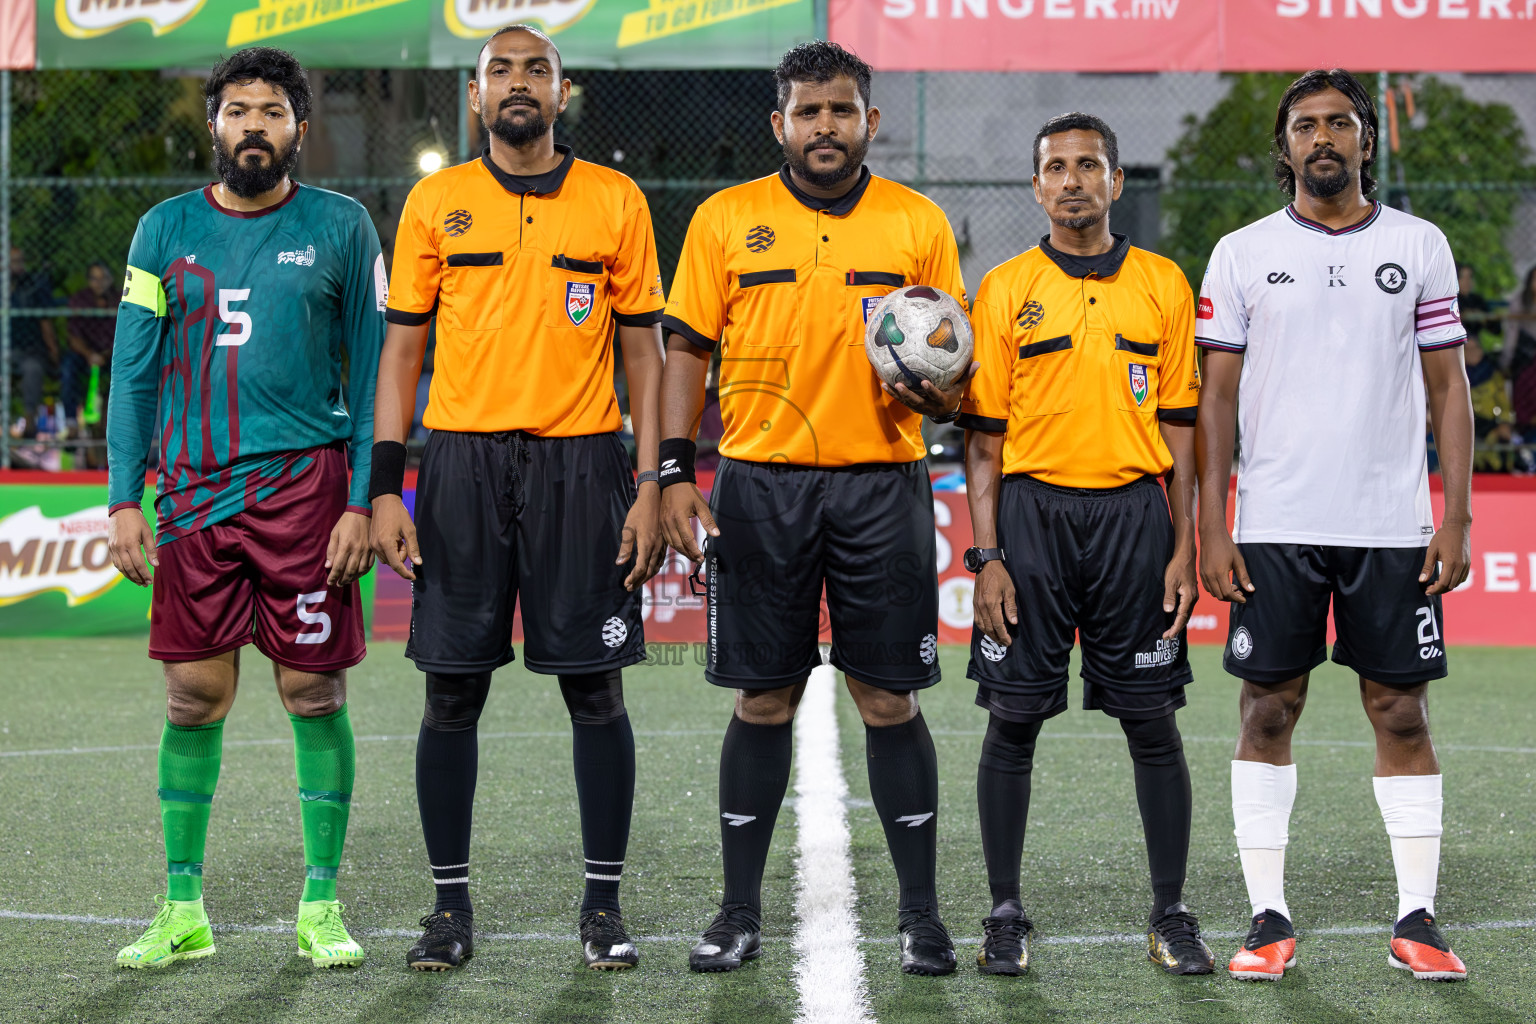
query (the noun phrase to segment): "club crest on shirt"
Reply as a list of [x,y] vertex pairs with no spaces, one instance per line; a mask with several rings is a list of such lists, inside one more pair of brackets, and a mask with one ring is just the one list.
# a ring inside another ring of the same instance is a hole
[[566,283],[566,312],[573,325],[580,326],[588,319],[592,311],[594,299],[594,285],[589,282],[579,282],[571,281]]
[[1044,314],[1043,304],[1037,300],[1030,300],[1023,306],[1017,319],[1017,324],[1021,327],[1028,329],[1036,327],[1042,322]]
[[1129,385],[1132,396],[1138,406],[1143,405],[1148,393],[1148,378],[1146,364],[1132,363],[1129,367]]
[[867,324],[871,313],[883,297],[879,296],[865,297],[860,300],[863,321]]

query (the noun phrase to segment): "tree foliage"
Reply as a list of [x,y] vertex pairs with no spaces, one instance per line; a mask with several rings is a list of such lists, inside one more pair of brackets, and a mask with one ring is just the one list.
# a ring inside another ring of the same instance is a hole
[[[1398,92],[1400,150],[1389,153],[1388,179],[1379,184],[1376,198],[1434,222],[1447,236],[1457,260],[1472,264],[1481,290],[1494,294],[1513,288],[1516,276],[1504,241],[1524,189],[1536,188],[1536,173],[1520,122],[1508,104],[1470,101],[1459,87],[1430,76],[1397,76],[1392,84],[1411,88],[1417,112],[1410,119]],[[1271,149],[1274,115],[1282,93],[1293,78],[1290,74],[1246,73],[1231,75],[1232,90],[1201,119],[1187,118],[1185,130],[1168,156],[1174,168],[1162,203],[1166,226],[1161,247],[1198,287],[1211,251],[1220,237],[1280,208],[1289,200],[1274,184]],[[1382,145],[1387,145],[1386,124],[1382,125]]]

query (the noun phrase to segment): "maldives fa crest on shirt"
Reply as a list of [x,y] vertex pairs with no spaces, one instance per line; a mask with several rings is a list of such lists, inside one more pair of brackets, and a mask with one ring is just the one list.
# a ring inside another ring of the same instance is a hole
[[1131,394],[1138,406],[1142,405],[1148,394],[1148,379],[1146,364],[1132,363],[1129,366],[1129,383]]
[[588,319],[593,309],[595,284],[587,282],[573,282],[566,282],[566,312],[573,325],[580,326]]

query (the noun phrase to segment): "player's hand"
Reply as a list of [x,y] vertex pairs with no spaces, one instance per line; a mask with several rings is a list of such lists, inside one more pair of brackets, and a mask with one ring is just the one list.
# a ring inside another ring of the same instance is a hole
[[648,482],[639,488],[636,501],[628,513],[622,530],[620,547],[615,564],[624,565],[633,555],[635,564],[623,582],[626,590],[633,591],[655,575],[665,555],[666,544],[662,537],[660,523],[660,490],[658,485]]
[[918,413],[932,417],[947,416],[958,408],[962,396],[970,380],[979,369],[979,362],[972,362],[968,369],[949,388],[940,389],[931,381],[925,379],[921,383],[921,390],[915,390],[900,382],[893,387],[882,382],[881,386],[884,391]]
[[415,528],[400,495],[381,495],[374,499],[370,531],[371,546],[374,554],[403,578],[414,582],[416,578],[413,568],[422,564]]
[[1186,627],[1193,609],[1198,600],[1199,591],[1194,553],[1190,551],[1186,553],[1176,553],[1165,569],[1165,588],[1163,607],[1165,613],[1177,612],[1174,623],[1162,636],[1163,640],[1174,638]]
[[370,517],[347,510],[340,518],[330,534],[325,564],[328,571],[327,586],[348,586],[373,566],[373,553],[370,543]]
[[695,483],[677,483],[662,492],[661,530],[667,544],[690,561],[696,567],[704,562],[704,555],[696,541],[691,521],[697,517],[709,537],[719,537],[720,531],[713,518],[708,504]]
[[1005,647],[1011,645],[1011,636],[1007,625],[1017,625],[1018,619],[1015,588],[1012,580],[1001,561],[995,560],[985,563],[976,578],[973,600],[975,622],[985,635]]
[[1246,594],[1254,592],[1255,588],[1249,577],[1244,559],[1227,531],[1223,528],[1201,536],[1199,558],[1199,572],[1201,581],[1208,593],[1218,600],[1246,604]]
[[128,579],[139,586],[148,586],[151,582],[150,566],[158,567],[158,556],[153,534],[140,508],[123,508],[112,514],[108,522],[108,544],[113,565]]
[[1419,577],[1419,583],[1430,583],[1425,592],[1428,596],[1452,591],[1466,581],[1470,568],[1470,523],[1446,521],[1433,536],[1428,547],[1424,564]]

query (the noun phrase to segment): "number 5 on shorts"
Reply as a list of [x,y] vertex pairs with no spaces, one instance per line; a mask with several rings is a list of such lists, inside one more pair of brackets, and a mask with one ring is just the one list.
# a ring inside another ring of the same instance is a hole
[[293,641],[299,644],[320,644],[328,641],[332,631],[332,621],[329,615],[322,611],[311,610],[311,606],[317,606],[325,600],[328,593],[324,590],[297,595],[296,604],[297,615],[301,622],[311,625],[319,623],[320,629],[316,632],[298,632]]

